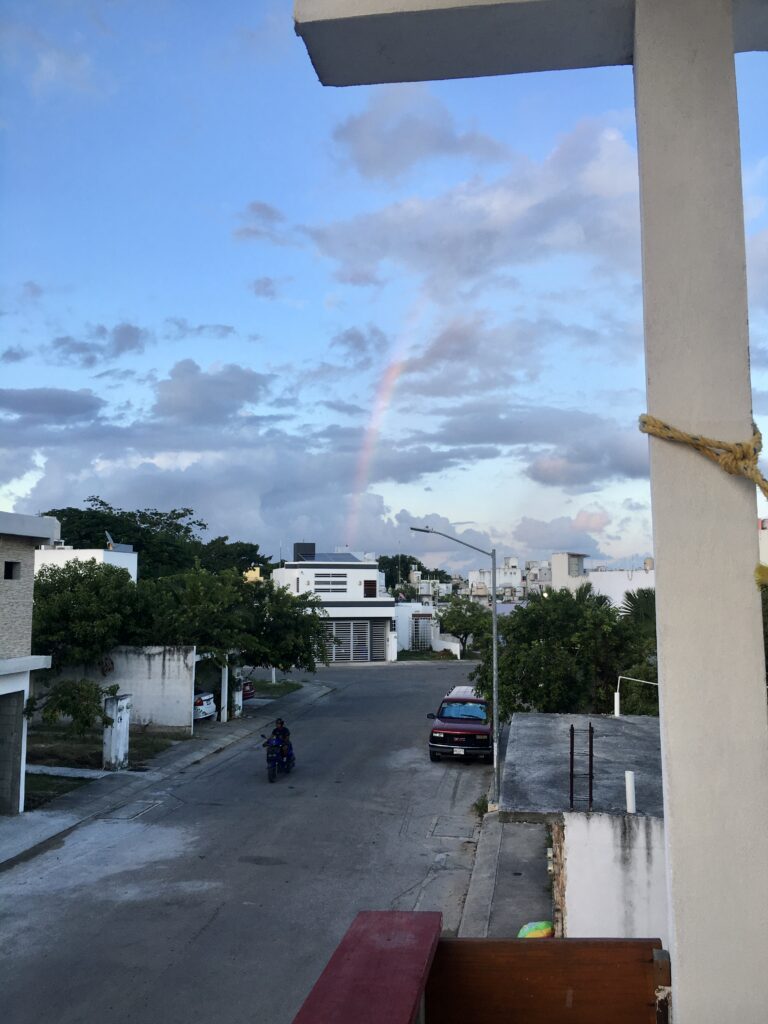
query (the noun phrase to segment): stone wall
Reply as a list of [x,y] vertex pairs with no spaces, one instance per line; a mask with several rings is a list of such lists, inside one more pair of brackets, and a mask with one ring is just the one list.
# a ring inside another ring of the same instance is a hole
[[[36,541],[32,539],[0,533],[0,660],[30,656],[31,650],[32,613],[34,576],[34,552]],[[12,567],[7,570],[16,578],[6,579],[6,566]]]

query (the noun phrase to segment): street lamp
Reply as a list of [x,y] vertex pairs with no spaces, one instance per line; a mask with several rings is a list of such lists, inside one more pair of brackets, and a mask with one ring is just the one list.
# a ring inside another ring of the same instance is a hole
[[479,552],[491,558],[492,622],[492,694],[493,716],[493,757],[494,763],[492,797],[491,802],[498,805],[500,798],[499,725],[498,682],[498,640],[496,594],[496,548],[486,551],[455,537],[429,527],[422,528],[411,526],[410,531],[438,535],[458,544]]

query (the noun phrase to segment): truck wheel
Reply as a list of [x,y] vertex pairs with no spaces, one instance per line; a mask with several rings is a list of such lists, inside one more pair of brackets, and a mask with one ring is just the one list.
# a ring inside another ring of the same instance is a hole
[[439,762],[440,758],[438,754],[432,751],[429,752],[430,761],[435,762]]

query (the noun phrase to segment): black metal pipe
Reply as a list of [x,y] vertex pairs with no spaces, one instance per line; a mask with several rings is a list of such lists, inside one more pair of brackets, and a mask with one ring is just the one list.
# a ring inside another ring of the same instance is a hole
[[589,793],[588,806],[589,811],[592,811],[593,803],[593,745],[594,729],[590,721],[589,726],[589,753],[588,757],[589,761],[588,768]]
[[570,796],[570,809],[574,810],[574,756],[575,730],[573,724],[570,727],[570,761],[569,774]]

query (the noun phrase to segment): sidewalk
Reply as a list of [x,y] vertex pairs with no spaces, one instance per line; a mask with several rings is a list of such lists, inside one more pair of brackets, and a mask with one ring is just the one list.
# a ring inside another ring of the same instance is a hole
[[539,823],[501,821],[498,811],[484,816],[474,865],[458,935],[462,938],[515,938],[521,926],[529,922],[552,919],[551,881],[547,871],[547,825]]
[[111,772],[81,788],[72,791],[54,800],[49,807],[10,817],[0,817],[0,871],[7,869],[57,843],[80,824],[107,814],[138,800],[144,791],[236,743],[263,732],[279,714],[296,719],[302,711],[331,692],[332,687],[306,681],[299,690],[249,711],[246,705],[244,717],[224,723],[216,722],[204,723],[192,739],[181,741],[152,759],[150,770],[138,772]]

